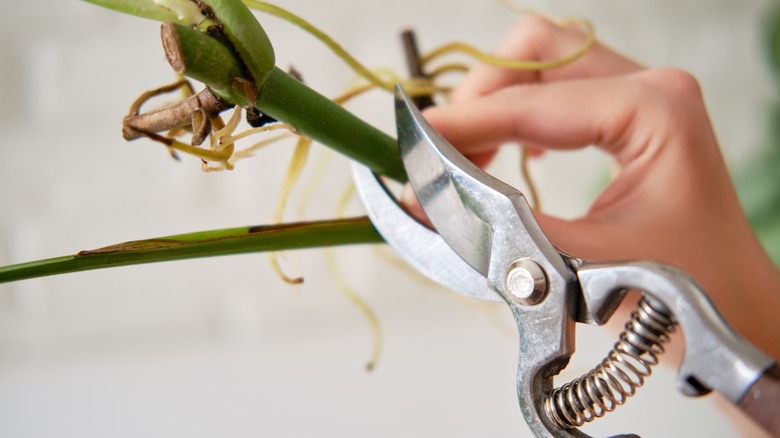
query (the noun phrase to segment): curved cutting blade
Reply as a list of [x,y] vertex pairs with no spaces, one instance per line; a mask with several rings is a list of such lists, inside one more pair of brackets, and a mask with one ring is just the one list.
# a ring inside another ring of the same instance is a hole
[[481,170],[460,153],[430,126],[405,92],[397,85],[396,90],[396,124],[403,163],[411,185],[424,211],[438,233],[455,252],[477,271],[493,282],[492,287],[501,287],[506,269],[514,261],[524,257],[553,266],[544,266],[546,272],[550,267],[571,282],[575,275],[541,230],[523,194],[514,188]]
[[[574,350],[574,314],[578,305],[579,287],[576,272],[544,235],[523,195],[517,190],[482,171],[450,145],[429,125],[400,87],[396,87],[396,123],[402,160],[411,185],[426,214],[441,237],[452,250],[487,279],[488,286],[504,298],[512,312],[518,327],[521,359],[518,364],[518,395],[524,418],[537,436],[577,435],[552,428],[543,413],[543,391],[552,387],[552,376],[557,374],[566,363]],[[527,301],[530,282],[520,283],[513,282],[513,273],[534,275],[533,293],[541,292],[536,301]],[[523,265],[541,270],[542,275],[532,274]]]
[[352,165],[353,176],[359,195],[373,224],[391,247],[414,268],[432,280],[466,297],[492,301],[501,301],[500,297],[487,286],[486,278],[477,272],[460,258],[444,241],[439,235],[422,225],[404,211],[370,169],[354,161]]

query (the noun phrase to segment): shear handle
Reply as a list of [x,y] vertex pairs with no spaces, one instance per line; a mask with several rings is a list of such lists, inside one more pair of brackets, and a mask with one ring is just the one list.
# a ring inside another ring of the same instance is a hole
[[780,437],[780,416],[778,416],[778,409],[780,406],[780,369],[776,364],[774,366],[764,371],[758,379],[748,390],[744,397],[738,402],[738,407],[759,424],[774,437]]
[[[778,420],[763,411],[768,409],[776,413],[780,398],[780,381],[774,359],[760,351],[741,337],[729,326],[701,287],[690,276],[671,266],[654,262],[634,262],[615,264],[590,263],[586,262],[577,269],[583,292],[579,319],[601,324],[607,319],[626,290],[640,290],[663,304],[670,311],[681,327],[685,340],[685,354],[677,376],[678,389],[685,395],[696,396],[705,394],[712,390],[718,391],[763,425],[774,422],[771,430],[779,437]],[[762,402],[756,404],[756,397]]]

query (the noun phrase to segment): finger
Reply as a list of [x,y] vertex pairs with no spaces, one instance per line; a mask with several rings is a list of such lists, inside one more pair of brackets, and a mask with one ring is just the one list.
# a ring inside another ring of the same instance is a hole
[[[494,149],[496,144],[511,141],[518,141],[536,148],[553,149],[578,149],[593,144],[614,155],[620,163],[626,163],[642,151],[635,148],[648,144],[648,140],[629,142],[630,138],[652,136],[656,132],[646,127],[657,126],[682,110],[677,108],[647,81],[638,74],[608,79],[594,79],[557,82],[541,85],[516,85],[475,100],[427,109],[425,116],[434,128],[465,155],[484,154]],[[632,124],[638,115],[649,118],[646,124]],[[661,119],[651,119],[654,115]]]
[[[601,44],[595,43],[587,53],[570,64],[558,68],[540,71],[507,69],[483,64],[476,66],[451,95],[453,102],[468,100],[476,97],[483,96],[510,85],[519,83],[542,82],[617,75],[633,72],[642,69],[641,65],[615,52]],[[532,15],[521,20],[496,50],[495,55],[508,59],[546,61],[562,59],[580,49],[587,39],[584,32],[575,26],[561,26],[539,16]]]
[[569,254],[573,254],[583,259],[602,260],[619,259],[626,258],[627,254],[615,254],[620,251],[615,245],[604,245],[605,242],[625,241],[614,239],[622,232],[613,224],[602,224],[591,219],[566,220],[534,211],[535,217],[545,234],[557,248]]
[[406,183],[402,191],[399,202],[410,215],[422,223],[431,228],[432,226],[416,196],[410,184]]

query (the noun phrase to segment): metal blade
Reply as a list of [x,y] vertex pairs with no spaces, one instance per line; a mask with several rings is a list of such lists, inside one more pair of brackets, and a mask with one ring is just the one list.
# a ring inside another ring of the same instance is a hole
[[414,268],[432,280],[466,297],[492,301],[503,301],[500,297],[488,287],[486,278],[477,272],[460,258],[444,241],[439,235],[424,226],[411,217],[401,208],[372,171],[363,165],[353,162],[352,167],[353,177],[359,195],[373,224],[391,247]]
[[540,229],[524,196],[519,191],[495,178],[478,168],[453,147],[430,126],[403,90],[396,86],[396,122],[402,159],[411,185],[427,216],[446,243],[466,262],[492,282],[491,287],[502,289],[507,268],[519,258],[530,258],[543,265],[548,274],[551,268],[565,278],[564,282],[575,281],[576,276]]
[[552,379],[568,361],[574,350],[574,315],[578,306],[579,285],[575,270],[548,240],[537,223],[527,202],[520,192],[483,172],[451,146],[430,127],[400,88],[396,86],[396,122],[403,163],[411,185],[428,217],[446,243],[467,262],[487,278],[489,287],[503,297],[513,313],[518,327],[521,359],[518,364],[518,394],[525,419],[536,436],[577,435],[579,432],[552,430],[543,419],[543,392],[552,387]]

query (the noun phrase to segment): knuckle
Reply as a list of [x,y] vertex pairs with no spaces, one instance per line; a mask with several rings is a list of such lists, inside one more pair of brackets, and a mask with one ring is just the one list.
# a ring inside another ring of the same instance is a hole
[[701,87],[697,79],[689,72],[675,68],[646,70],[636,75],[638,85],[637,90],[638,116],[652,129],[652,133],[647,136],[656,138],[657,147],[650,149],[657,150],[665,149],[672,144],[682,146],[682,150],[695,150],[699,144],[705,145],[700,140],[709,125],[707,112]]
[[527,40],[543,42],[555,37],[556,35],[561,33],[562,29],[557,25],[548,19],[541,16],[532,14],[524,17],[515,25],[512,31],[512,36],[516,38],[521,38]]
[[670,68],[668,69],[661,69],[656,72],[667,85],[678,93],[687,96],[701,96],[701,87],[696,77],[689,72],[679,69]]
[[643,78],[649,86],[654,89],[656,93],[660,93],[673,100],[689,101],[702,98],[702,91],[699,82],[694,75],[684,70],[676,68],[657,69],[647,70]]
[[522,18],[514,27],[508,36],[499,47],[497,54],[511,58],[521,56],[538,60],[549,60],[561,58],[581,46],[584,33],[575,23],[557,23],[539,15],[529,15]]
[[641,97],[642,101],[650,108],[655,108],[665,115],[680,122],[688,119],[701,112],[704,107],[704,99],[700,84],[692,74],[684,70],[675,68],[656,69],[646,70],[637,75]]

